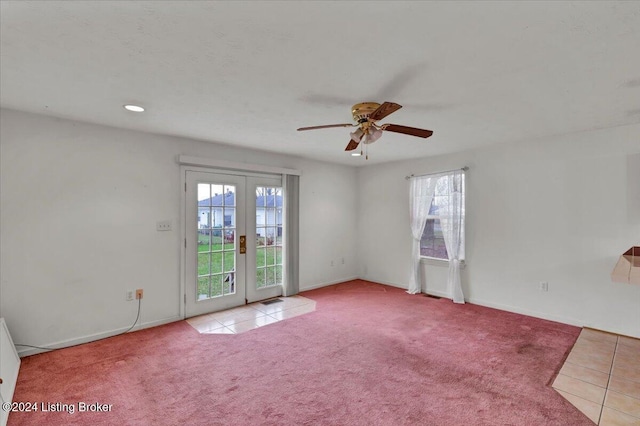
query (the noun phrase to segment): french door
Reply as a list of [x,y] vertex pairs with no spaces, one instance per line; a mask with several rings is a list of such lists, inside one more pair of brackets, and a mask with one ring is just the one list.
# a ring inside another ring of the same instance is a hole
[[283,228],[282,181],[280,177],[262,176],[251,176],[186,170],[185,273],[185,315],[189,317],[226,309],[248,303],[282,295],[283,270],[282,243]]

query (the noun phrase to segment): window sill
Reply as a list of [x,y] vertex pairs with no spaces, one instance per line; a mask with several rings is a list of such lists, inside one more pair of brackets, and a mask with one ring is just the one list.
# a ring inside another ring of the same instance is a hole
[[[420,263],[425,265],[438,266],[447,266],[448,268],[449,262],[448,260],[429,257],[421,257],[420,259]],[[461,268],[463,270],[466,266],[465,260],[460,260]]]

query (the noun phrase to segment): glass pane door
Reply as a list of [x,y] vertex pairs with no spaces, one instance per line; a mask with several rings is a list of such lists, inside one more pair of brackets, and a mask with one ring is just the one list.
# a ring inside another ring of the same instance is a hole
[[197,301],[235,293],[235,267],[236,255],[235,251],[236,217],[236,186],[205,183],[198,183],[197,188],[198,212],[198,284]]
[[245,176],[240,176],[191,171],[186,171],[186,242],[185,305],[187,317],[203,314],[245,304],[245,255],[240,253],[238,249],[239,236],[244,235],[245,223]]
[[256,186],[256,287],[259,289],[276,285],[282,285],[282,188],[278,187]]
[[247,236],[255,236],[255,240],[246,239],[251,246],[247,253],[247,298],[249,302],[271,298],[282,295],[283,273],[283,199],[282,182],[281,178],[265,178],[249,177],[247,181],[247,192],[254,195],[249,197],[247,201],[247,208],[256,219],[247,224]]

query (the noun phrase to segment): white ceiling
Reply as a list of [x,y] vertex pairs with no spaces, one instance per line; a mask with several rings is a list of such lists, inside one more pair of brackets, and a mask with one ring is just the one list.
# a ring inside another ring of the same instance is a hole
[[[121,127],[285,153],[349,165],[362,165],[453,152],[491,144],[520,141],[640,122],[640,2],[353,2],[55,1],[1,1],[0,98],[2,107]],[[370,161],[345,154],[350,129],[340,128],[297,133],[297,127],[351,122],[350,105],[364,101],[393,101],[405,107],[382,121],[434,130],[434,137],[423,139],[388,132],[369,149]],[[121,105],[132,102],[147,107],[145,114],[127,113]]]

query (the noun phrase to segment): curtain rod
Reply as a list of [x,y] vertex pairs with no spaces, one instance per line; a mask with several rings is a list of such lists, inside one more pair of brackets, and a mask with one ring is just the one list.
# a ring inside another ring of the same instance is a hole
[[417,175],[412,174],[404,177],[407,180],[411,179],[409,178],[424,176],[439,174],[457,171],[460,170],[465,171],[469,171],[469,166],[465,166],[459,169],[455,169],[443,171],[429,173]]

